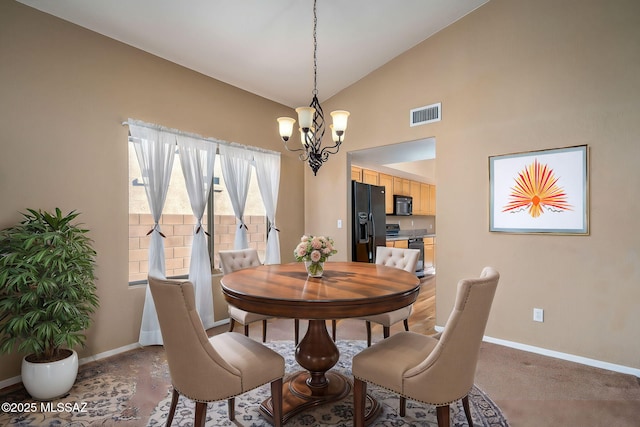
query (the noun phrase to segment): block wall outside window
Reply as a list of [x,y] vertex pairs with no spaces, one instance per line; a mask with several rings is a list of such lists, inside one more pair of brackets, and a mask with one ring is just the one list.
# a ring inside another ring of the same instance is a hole
[[[166,273],[166,277],[183,276],[188,275],[195,218],[191,215],[168,214],[162,216],[160,222],[162,233],[166,236],[164,240]],[[129,283],[135,283],[147,280],[148,268],[148,250],[151,237],[146,235],[153,226],[153,220],[151,214],[129,214]],[[219,268],[219,262],[217,254],[219,250],[233,249],[236,227],[236,218],[232,215],[216,215],[213,222],[214,228],[214,234],[208,238],[214,241],[214,268]],[[248,233],[249,247],[257,250],[261,260],[264,260],[266,249],[266,218],[262,215],[244,217]],[[202,224],[206,226],[208,219],[205,214]]]
[[[195,221],[192,212],[179,157],[176,149],[166,200],[160,221],[161,231],[166,237],[164,241],[166,274],[167,278],[188,276],[193,232]],[[129,142],[129,284],[146,283],[148,271],[148,250],[151,238],[147,234],[154,224],[149,208],[142,176],[133,144]],[[232,205],[224,181],[219,154],[216,157],[213,182],[209,194],[208,206],[213,206],[214,215],[212,226],[208,249],[211,253],[213,268],[219,268],[218,251],[233,249],[237,225]],[[262,202],[255,172],[252,172],[244,211],[248,234],[249,247],[257,250],[261,260],[264,261],[266,249],[266,213]],[[206,215],[210,211],[207,206],[203,223],[206,230],[208,222]]]

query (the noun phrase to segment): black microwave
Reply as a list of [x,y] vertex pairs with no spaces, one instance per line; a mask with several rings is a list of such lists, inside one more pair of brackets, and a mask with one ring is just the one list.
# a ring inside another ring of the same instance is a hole
[[412,197],[408,196],[394,195],[394,204],[393,215],[404,216],[412,215]]

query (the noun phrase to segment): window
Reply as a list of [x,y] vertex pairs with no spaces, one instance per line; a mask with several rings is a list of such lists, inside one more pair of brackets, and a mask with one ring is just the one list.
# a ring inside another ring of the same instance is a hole
[[[160,222],[161,230],[166,237],[164,241],[165,253],[166,277],[188,277],[192,239],[195,220],[191,208],[176,148],[170,185]],[[152,228],[154,223],[148,204],[141,174],[133,144],[129,143],[129,285],[142,284],[147,283],[148,263],[148,250],[150,238],[147,234]],[[203,225],[208,230],[210,254],[214,266],[219,267],[218,250],[233,249],[235,233],[238,226],[224,182],[220,165],[220,157],[216,154],[213,191],[210,192],[208,205],[203,218]],[[260,257],[264,260],[266,247],[267,225],[266,215],[258,187],[255,171],[253,171],[245,210],[244,220],[248,230],[249,246],[258,250]]]

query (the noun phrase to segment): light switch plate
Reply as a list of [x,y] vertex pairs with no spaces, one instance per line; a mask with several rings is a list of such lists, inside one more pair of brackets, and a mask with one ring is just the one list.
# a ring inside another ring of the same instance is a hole
[[533,321],[540,322],[544,322],[544,310],[539,308],[534,308],[533,311]]

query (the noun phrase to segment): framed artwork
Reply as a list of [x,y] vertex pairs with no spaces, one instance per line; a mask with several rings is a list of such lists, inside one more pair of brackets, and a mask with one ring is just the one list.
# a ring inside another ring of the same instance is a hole
[[588,149],[586,145],[495,156],[489,156],[490,206],[490,232],[588,235],[588,224]]

